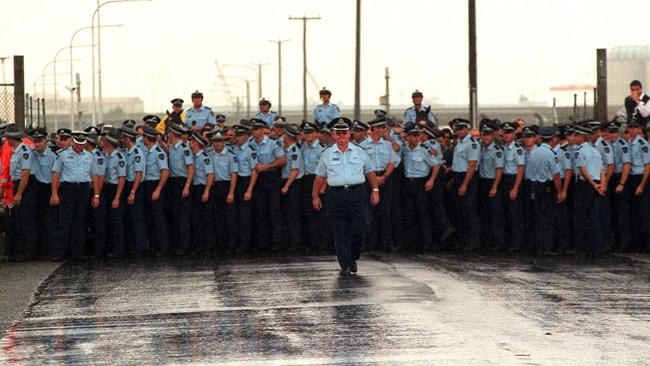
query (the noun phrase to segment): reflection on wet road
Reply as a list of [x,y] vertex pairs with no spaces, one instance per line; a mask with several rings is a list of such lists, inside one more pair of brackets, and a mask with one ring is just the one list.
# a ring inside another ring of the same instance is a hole
[[262,365],[267,364],[422,364],[560,364],[564,365],[609,364],[643,364],[650,358],[650,265],[621,258],[610,258],[595,264],[575,263],[557,258],[541,264],[530,260],[483,257],[373,255],[360,262],[360,275],[340,278],[333,257],[282,258],[217,261],[184,261],[156,260],[126,263],[66,265],[58,270],[41,289],[23,320],[11,327],[2,342],[1,362],[19,364],[164,364],[205,363]]

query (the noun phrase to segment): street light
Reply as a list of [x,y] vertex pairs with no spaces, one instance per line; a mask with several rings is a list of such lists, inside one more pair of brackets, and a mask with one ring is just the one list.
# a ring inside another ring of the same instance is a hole
[[[268,63],[262,64],[263,63],[260,63],[256,64],[247,65],[241,64],[227,64],[222,66],[227,67],[236,67],[245,68],[251,70],[257,75],[258,83],[258,100],[262,98],[262,66],[268,65]],[[253,66],[254,65],[258,66],[257,67],[257,68]]]
[[[76,30],[72,35],[70,41],[70,75],[69,84],[71,87],[74,83],[73,62],[73,43],[74,39],[78,33],[84,30],[92,29],[92,26],[85,26]],[[74,114],[73,110],[74,102],[74,89],[70,88],[70,119],[71,129],[73,129],[74,119]],[[100,26],[97,28],[123,27],[123,24],[113,24]]]
[[[69,48],[91,47],[91,45],[70,45],[62,48],[58,50],[54,57],[53,64],[53,71],[54,93],[54,126],[55,130],[58,129],[58,111],[57,80],[57,76],[56,65],[59,54],[63,51]],[[72,59],[69,60],[72,62]]]
[[97,75],[99,99],[99,108],[96,107],[95,88],[95,16],[98,15],[100,8],[110,3],[127,2],[148,1],[152,0],[111,0],[100,4],[98,0],[97,1],[97,7],[93,13],[91,21],[92,41],[92,86],[93,90],[92,94],[93,98],[93,106],[92,123],[95,127],[97,118],[96,115],[99,114],[100,123],[103,119],[103,106],[101,72],[101,53],[100,30],[101,26],[99,17],[97,23]]

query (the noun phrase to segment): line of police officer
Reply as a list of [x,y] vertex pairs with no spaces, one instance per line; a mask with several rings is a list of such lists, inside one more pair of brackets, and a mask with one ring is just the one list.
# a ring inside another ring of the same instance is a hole
[[[514,123],[483,122],[479,140],[472,135],[467,120],[456,119],[450,123],[455,135],[437,128],[429,109],[416,105],[421,92],[413,93],[416,112],[403,126],[378,110],[375,119],[366,123],[337,116],[338,108],[328,107],[332,120],[291,125],[273,113],[273,123],[267,122],[271,102],[260,100],[260,115],[227,128],[224,119],[202,105],[202,94],[192,94],[193,106],[186,111],[177,108],[162,121],[156,116],[146,116],[141,127],[129,119],[120,127],[89,128],[82,133],[60,128],[53,137],[42,128],[31,129],[27,136],[14,125],[4,126],[3,136],[13,149],[10,171],[15,199],[8,208],[7,254],[18,261],[40,255],[53,259],[134,255],[217,254],[232,252],[305,250],[326,251],[335,243],[342,269],[355,272],[362,242],[368,248],[384,250],[439,250],[449,248],[451,243],[464,250],[490,249],[546,253],[565,252],[574,248],[594,257],[612,249],[647,250],[649,237],[644,223],[650,204],[645,188],[650,175],[650,151],[639,124],[594,123],[525,129]],[[339,199],[347,204],[334,203],[348,191],[358,192],[353,201],[358,212],[340,211],[341,206],[351,211],[349,197]],[[327,107],[331,93],[324,89],[321,94]],[[173,99],[171,105],[182,106],[183,100]],[[325,108],[321,104],[314,113],[319,116]]]

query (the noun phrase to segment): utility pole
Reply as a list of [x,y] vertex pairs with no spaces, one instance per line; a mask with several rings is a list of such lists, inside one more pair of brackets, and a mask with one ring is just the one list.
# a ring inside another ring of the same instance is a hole
[[596,120],[605,123],[608,119],[607,82],[607,49],[597,49],[597,110],[596,114],[597,118]]
[[354,119],[360,120],[361,111],[360,100],[360,53],[361,13],[361,0],[356,0],[356,37],[355,60],[355,90],[354,113]]
[[262,67],[268,65],[268,63],[257,63],[253,65],[255,65],[257,66],[258,86],[258,100],[259,100],[263,97],[262,86]]
[[476,32],[476,0],[468,0],[469,50],[469,87],[470,121],[473,128],[478,127],[478,111],[477,88],[477,67]]
[[308,17],[305,15],[302,17],[295,17],[289,16],[288,20],[302,20],[303,24],[303,119],[306,120],[307,118],[307,50],[306,43],[307,25],[307,21],[312,20],[319,20],[321,16],[312,17]]
[[277,40],[273,40],[269,41],[277,44],[278,52],[278,114],[282,117],[282,43],[290,41],[287,39],[279,39]]
[[390,113],[390,99],[389,86],[389,82],[390,76],[388,67],[386,67],[385,70],[385,103],[386,111],[389,115]]

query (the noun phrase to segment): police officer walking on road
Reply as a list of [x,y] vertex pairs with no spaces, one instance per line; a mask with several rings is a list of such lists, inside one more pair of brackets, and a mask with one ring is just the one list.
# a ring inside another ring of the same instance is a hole
[[357,261],[360,257],[361,245],[365,239],[367,227],[369,223],[368,201],[368,195],[363,183],[367,179],[371,188],[370,201],[372,205],[377,205],[380,199],[377,181],[372,163],[363,148],[350,143],[350,127],[352,123],[348,118],[341,117],[335,120],[332,127],[335,144],[324,151],[317,167],[316,177],[312,189],[313,206],[317,211],[323,207],[320,196],[320,191],[327,180],[328,188],[326,204],[326,213],[336,249],[339,264],[341,268],[341,274],[358,273]]

